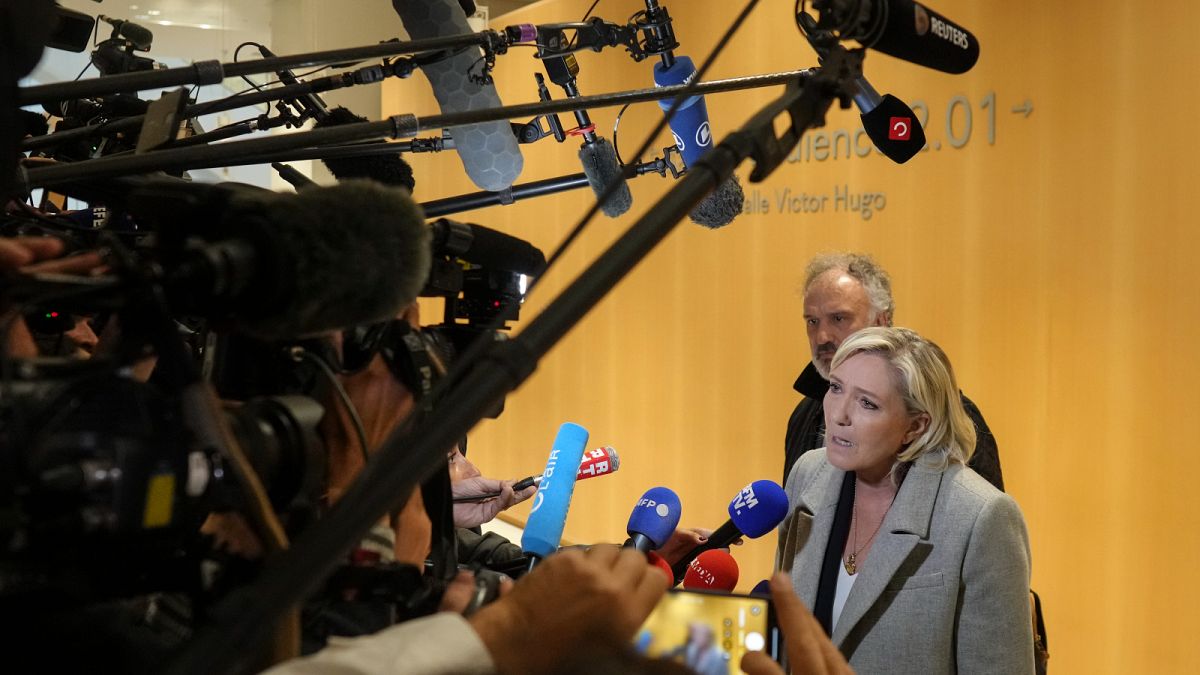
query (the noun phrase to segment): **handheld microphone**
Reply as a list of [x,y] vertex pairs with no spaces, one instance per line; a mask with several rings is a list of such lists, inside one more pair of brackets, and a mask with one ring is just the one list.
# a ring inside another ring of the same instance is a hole
[[544,473],[542,482],[533,498],[533,505],[521,539],[522,550],[530,557],[530,569],[540,560],[556,551],[560,541],[576,480],[576,475],[589,435],[587,429],[572,423],[563,423],[554,441]]
[[682,581],[689,563],[704,551],[725,548],[741,537],[757,538],[775,529],[787,515],[789,506],[787,494],[779,485],[769,480],[758,480],[743,488],[730,503],[728,510],[730,519],[716,530],[707,541],[691,550],[672,566],[676,581]]
[[755,585],[749,594],[755,596],[771,597],[770,583],[770,579],[763,579]]
[[670,489],[663,487],[654,487],[647,491],[636,504],[630,516],[627,526],[627,532],[630,538],[624,547],[632,547],[644,553],[661,548],[671,536],[678,524],[681,512],[681,505],[678,496]]
[[820,27],[836,31],[842,40],[856,40],[864,46],[909,62],[952,74],[966,73],[975,65],[979,56],[978,40],[968,31],[928,8],[911,0],[813,0],[812,7],[821,12]]
[[[606,446],[585,453],[576,476],[576,481],[609,474],[617,471],[620,465],[620,460],[615,449]],[[542,483],[544,476],[540,474],[535,476],[529,476],[513,484],[512,488],[514,492],[519,492],[528,488]],[[453,503],[462,503],[480,501],[500,497],[501,492],[492,492],[453,498]]]
[[710,550],[702,553],[690,562],[683,580],[683,588],[690,590],[700,590],[732,592],[736,586],[739,578],[739,568],[733,556],[722,550]]
[[[706,104],[703,96],[695,95],[684,101],[669,120],[675,142],[686,165],[692,167],[711,148],[713,141]],[[712,229],[722,227],[732,221],[741,212],[744,201],[744,193],[736,176],[732,176],[699,204],[689,215],[693,222]],[[665,58],[654,66],[654,83],[658,87],[686,84],[695,77],[696,69],[691,59],[685,56]],[[671,100],[659,100],[659,106],[666,113],[671,107]]]
[[153,33],[146,28],[134,23],[124,20],[111,18],[104,15],[98,15],[99,19],[114,27],[113,37],[120,37],[129,41],[137,50],[144,51],[150,50],[153,40]]
[[[502,191],[512,186],[523,169],[523,159],[510,124],[506,120],[449,128],[457,152],[469,177],[481,190]],[[480,60],[479,48],[471,48],[435,62],[422,64],[421,69],[429,80],[442,113],[485,110],[502,106],[494,85],[473,81],[468,75]],[[392,4],[412,39],[420,39],[467,34],[472,32],[462,8],[456,0],[393,0]]]

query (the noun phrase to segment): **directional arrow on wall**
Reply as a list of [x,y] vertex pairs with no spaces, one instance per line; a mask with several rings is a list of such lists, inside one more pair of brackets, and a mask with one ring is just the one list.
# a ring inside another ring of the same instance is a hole
[[1026,118],[1033,112],[1033,105],[1031,100],[1027,99],[1019,106],[1014,106],[1010,111],[1014,113],[1023,113]]

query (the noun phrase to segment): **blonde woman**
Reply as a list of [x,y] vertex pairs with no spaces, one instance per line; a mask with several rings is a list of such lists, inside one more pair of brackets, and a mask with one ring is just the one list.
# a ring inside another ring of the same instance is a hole
[[830,387],[824,402],[826,447],[803,455],[794,466],[786,486],[793,511],[781,527],[779,566],[790,573],[795,589],[858,673],[1033,673],[1034,665],[1029,600],[1030,555],[1025,524],[1016,503],[966,466],[975,443],[975,430],[964,410],[949,360],[938,346],[908,329],[865,328],[842,342],[831,362]]

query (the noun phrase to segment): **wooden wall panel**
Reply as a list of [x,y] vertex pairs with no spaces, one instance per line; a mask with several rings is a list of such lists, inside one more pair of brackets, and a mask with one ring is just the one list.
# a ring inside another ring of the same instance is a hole
[[[874,254],[894,275],[899,321],[937,340],[952,357],[964,390],[980,405],[999,440],[1006,482],[1028,519],[1034,559],[1034,584],[1045,601],[1056,673],[1197,672],[1200,658],[1191,638],[1200,628],[1192,571],[1199,563],[1196,420],[1200,382],[1196,218],[1196,57],[1191,38],[1200,21],[1199,6],[1179,0],[1147,7],[1110,0],[1060,2],[943,0],[935,8],[976,31],[983,57],[970,74],[952,77],[870,53],[865,70],[877,88],[925,105],[931,149],[901,167],[876,156],[788,162],[762,185],[746,185],[747,195],[767,202],[766,213],[746,214],[721,231],[706,231],[686,221],[548,356],[498,420],[485,422],[472,435],[471,457],[490,475],[518,477],[539,471],[559,422],[571,420],[592,430],[592,445],[613,444],[624,459],[619,475],[578,484],[566,535],[574,541],[619,541],[631,506],[646,488],[665,484],[681,494],[685,524],[716,527],[732,494],[754,478],[780,478],[784,425],[797,397],[790,384],[808,358],[797,289],[805,260],[820,249],[857,249]],[[816,61],[790,22],[791,1],[764,1],[713,69],[714,78],[813,66]],[[528,238],[549,252],[584,211],[591,195],[586,190],[458,216]],[[631,183],[636,207],[620,220],[597,219],[524,308],[528,318],[669,187],[669,181],[648,175]],[[683,52],[700,62],[742,3],[699,1],[671,4]],[[614,51],[580,55],[580,90],[594,94],[648,85],[651,71]],[[473,191],[453,155],[413,157],[422,200]],[[496,81],[507,103],[534,101],[532,50],[517,50],[499,60]],[[525,148],[524,181],[577,172],[576,150],[547,140]],[[716,137],[736,127],[775,93],[762,90],[708,97]],[[419,76],[386,87],[383,112],[436,113],[426,82]],[[577,20],[590,2],[549,0],[493,21],[497,24]],[[759,541],[737,550],[745,590],[770,572],[774,541]],[[629,154],[659,115],[653,104],[633,107],[622,122],[621,149]],[[837,193],[883,193],[887,202],[869,218],[838,208]],[[827,197],[820,213],[779,211],[783,191]],[[620,21],[641,6],[638,2],[604,0],[596,13]],[[952,147],[945,120],[953,106],[956,137],[965,137],[965,110],[971,110],[971,135],[961,148]],[[827,130],[857,130],[853,110],[831,113]],[[615,109],[592,114],[609,138]],[[1032,113],[1012,112],[1029,101]]]

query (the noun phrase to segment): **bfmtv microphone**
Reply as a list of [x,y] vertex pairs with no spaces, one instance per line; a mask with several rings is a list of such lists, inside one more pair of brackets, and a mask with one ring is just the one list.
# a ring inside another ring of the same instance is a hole
[[727,552],[723,550],[710,550],[702,553],[689,563],[683,582],[683,588],[690,590],[702,590],[732,592],[736,586],[739,578],[739,568],[734,558]]
[[663,487],[654,487],[647,491],[637,503],[630,516],[626,529],[630,539],[624,546],[634,548],[644,553],[661,548],[671,536],[678,525],[681,512],[681,505],[678,496],[670,489]]
[[786,492],[777,484],[769,480],[758,480],[743,488],[730,503],[728,509],[730,519],[716,530],[707,541],[691,550],[672,566],[677,581],[682,581],[690,561],[705,551],[725,548],[741,537],[757,538],[775,529],[788,513],[789,504]]
[[813,0],[812,8],[821,12],[820,27],[837,31],[840,38],[856,40],[864,46],[906,61],[952,74],[965,73],[975,65],[979,56],[979,43],[971,33],[932,10],[911,0]]
[[539,560],[557,551],[575,485],[577,473],[589,435],[587,429],[572,423],[563,423],[554,441],[539,489],[533,498],[533,505],[521,539],[522,550],[530,557],[530,569]]
[[[711,148],[713,141],[706,104],[703,97],[696,95],[684,100],[669,120],[675,142],[686,165],[691,168]],[[728,224],[741,212],[744,201],[744,193],[736,176],[732,176],[701,202],[689,215],[693,222],[714,229]],[[676,56],[668,67],[662,61],[654,65],[654,84],[658,87],[687,84],[696,76],[696,69],[691,59],[685,56]],[[662,100],[658,102],[665,114],[671,108],[671,100]]]
[[[481,190],[500,191],[510,188],[523,169],[523,159],[509,121],[497,121],[449,128],[457,152],[469,177]],[[481,55],[479,49],[473,47],[432,63],[421,64],[421,69],[429,80],[442,112],[446,113],[482,110],[501,107],[501,101],[493,85],[474,82],[468,75],[477,65]],[[472,32],[462,8],[456,0],[393,0],[392,4],[412,39],[421,39],[468,34]]]

